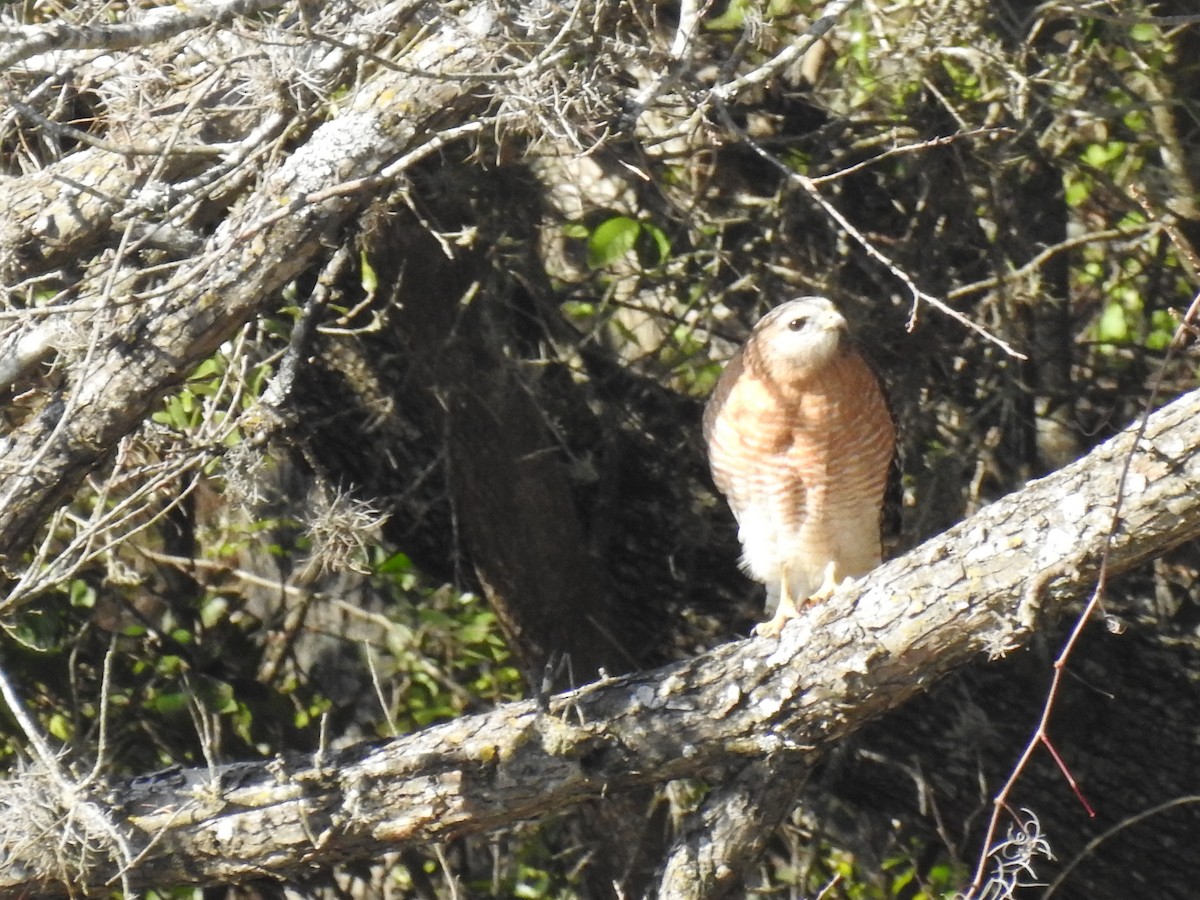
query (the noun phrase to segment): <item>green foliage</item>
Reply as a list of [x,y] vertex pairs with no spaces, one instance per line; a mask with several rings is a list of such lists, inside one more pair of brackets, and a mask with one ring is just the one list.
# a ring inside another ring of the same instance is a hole
[[663,230],[652,223],[621,215],[617,215],[605,219],[587,233],[587,244],[588,264],[592,269],[603,269],[611,267],[628,257],[632,252],[641,268],[653,268],[664,264],[670,256],[671,248],[670,242]]
[[715,32],[725,31],[732,32],[741,32],[746,26],[748,17],[753,16],[760,4],[757,0],[731,0],[720,14],[707,18],[704,23],[706,29]]
[[680,390],[692,396],[705,397],[711,392],[723,368],[721,364],[713,360],[707,352],[707,335],[690,325],[680,324],[672,328],[670,340],[664,343],[660,356],[663,365],[669,367],[672,382]]
[[164,401],[163,408],[151,414],[151,421],[182,434],[193,435],[204,427],[222,432],[222,441],[227,447],[238,443],[241,438],[236,428],[225,429],[221,427],[229,417],[253,409],[266,386],[272,368],[264,364],[253,366],[246,375],[244,384],[240,384],[240,374],[230,369],[230,351],[221,350],[201,363],[189,377],[182,388]]
[[469,884],[471,896],[502,898],[523,898],[527,900],[574,900],[581,897],[578,870],[586,855],[586,849],[577,845],[560,846],[556,836],[561,839],[560,822],[552,818],[535,828],[522,828],[513,837],[509,858],[499,860],[490,880],[475,880]]
[[942,57],[941,65],[951,84],[957,97],[969,102],[977,102],[982,99],[984,92],[978,70],[962,64],[950,57]]
[[[1177,326],[1176,318],[1165,308],[1148,308],[1147,297],[1156,292],[1162,294],[1165,288],[1181,305],[1187,299],[1188,284],[1182,281],[1177,285],[1165,282],[1162,274],[1177,265],[1173,252],[1142,255],[1130,254],[1123,258],[1114,258],[1108,253],[1094,249],[1083,252],[1084,262],[1072,271],[1079,292],[1098,298],[1099,310],[1089,337],[1099,345],[1102,353],[1110,355],[1119,347],[1141,347],[1156,352],[1164,350],[1170,342]],[[1123,224],[1134,228],[1141,224],[1138,216],[1128,216]]]
[[362,250],[359,257],[361,274],[360,279],[360,285],[365,295],[369,297],[374,295],[378,288],[379,281],[378,276],[374,268],[371,264],[367,252]]
[[797,889],[805,896],[820,896],[834,900],[951,900],[969,877],[965,869],[942,862],[931,863],[921,861],[926,854],[921,841],[912,839],[883,861],[878,869],[862,865],[851,853],[823,842],[804,848],[802,866],[795,868],[784,866],[776,870],[772,885]]
[[[242,599],[215,586],[188,597],[176,595],[139,615],[147,599],[145,582],[97,587],[99,580],[77,577],[63,586],[62,592],[22,611],[0,646],[9,662],[37,659],[37,666],[12,665],[14,671],[42,673],[38,679],[26,682],[25,693],[43,698],[37,713],[48,733],[66,743],[93,740],[102,703],[123,714],[110,717],[110,743],[122,750],[114,755],[114,771],[138,772],[173,763],[202,764],[208,752],[224,758],[247,758],[282,747],[313,747],[324,715],[333,709],[319,686],[282,669],[271,682],[263,682],[263,621],[245,613]],[[520,697],[521,681],[492,613],[476,596],[426,584],[405,554],[377,550],[373,580],[390,598],[381,641],[364,651],[363,672],[372,667],[390,702],[378,712],[380,734],[408,732],[482,706]],[[280,552],[269,520],[227,532],[212,545],[215,559],[235,560],[252,551]],[[113,651],[111,689],[106,701],[99,696],[99,670],[111,645]],[[83,625],[101,614],[107,632]],[[13,748],[0,744],[0,759]]]
[[448,720],[478,706],[516,699],[521,695],[521,674],[512,664],[494,613],[474,594],[456,592],[447,586],[428,586],[404,553],[393,553],[377,561],[374,576],[389,589],[395,600],[388,613],[384,642],[377,657],[366,660],[383,683],[393,686],[392,700],[380,725],[381,733],[404,734],[436,722]]
[[[493,249],[479,257],[477,304],[500,302],[524,316],[525,305],[491,286],[517,284],[530,295],[549,282],[561,293],[531,298],[539,316],[554,303],[590,345],[671,390],[703,398],[720,375],[715,309],[745,317],[797,289],[829,292],[869,321],[908,396],[912,457],[904,486],[925,510],[943,505],[952,517],[976,499],[944,473],[961,467],[1001,480],[1006,455],[981,437],[1037,426],[1002,416],[1028,407],[1028,381],[930,309],[905,333],[908,300],[896,270],[933,292],[975,281],[995,283],[954,301],[963,314],[1027,350],[1035,343],[1022,328],[1063,280],[1033,256],[1064,239],[1066,336],[1058,353],[1086,375],[1067,402],[1081,423],[1097,408],[1106,422],[1122,418],[1093,386],[1111,383],[1133,403],[1142,370],[1130,362],[1164,349],[1193,290],[1172,245],[1152,227],[1177,191],[1164,160],[1175,153],[1160,113],[1176,112],[1184,150],[1193,142],[1194,72],[1171,69],[1179,33],[1149,22],[1029,16],[1039,30],[1023,37],[976,4],[853,4],[810,58],[816,73],[788,70],[726,102],[730,115],[796,173],[831,175],[862,161],[862,169],[821,184],[822,196],[848,218],[838,223],[741,147],[710,106],[686,129],[672,130],[715,83],[758,66],[792,42],[828,4],[787,0],[731,0],[708,9],[687,60],[639,59],[638,69],[671,71],[658,105],[631,134],[617,134],[604,82],[585,80],[606,35],[561,33],[563,54],[544,60],[561,125],[621,162],[627,140],[644,140],[635,178],[607,166],[596,206],[621,196],[620,210],[599,208],[563,228],[571,273],[521,269],[539,254],[511,234],[441,207],[468,162],[449,147],[427,164],[448,176],[433,193],[415,179],[404,187],[434,230],[464,227]],[[521,683],[495,616],[480,598],[425,576],[408,556],[373,533],[366,542],[366,575],[350,566],[308,567],[318,549],[299,482],[354,480],[300,434],[273,436],[265,450],[236,425],[253,409],[304,305],[315,267],[284,292],[282,312],[259,321],[200,364],[121,454],[152,461],[198,453],[204,481],[191,506],[166,509],[191,486],[185,476],[165,480],[119,524],[95,531],[96,550],[57,586],[10,618],[0,649],[40,722],[55,739],[91,751],[107,705],[114,771],[144,771],[166,763],[249,757],[315,746],[320,734],[404,733],[521,695]],[[819,843],[804,862],[778,867],[771,889],[844,898],[940,897],[962,883],[963,872],[922,864],[924,849],[908,844],[879,867]],[[577,897],[577,871],[586,856],[553,821],[512,834],[492,879],[468,885],[474,896]],[[106,484],[98,471],[51,534],[55,547],[67,544],[93,513],[120,509],[140,471],[132,465]],[[354,250],[342,284],[330,279],[327,313],[348,318],[384,289],[366,250]],[[520,340],[496,349],[529,368],[557,350],[568,360],[584,346],[530,318]],[[279,495],[251,503],[235,485],[234,450],[247,451],[278,482]],[[361,697],[337,697],[316,671],[310,637],[364,684]],[[1034,207],[1062,216],[1060,237],[1027,231]],[[1027,173],[1042,166],[1066,200],[1030,193]],[[546,408],[546,420],[565,445],[579,440],[562,408]],[[431,857],[396,881],[415,892],[413,876],[440,877],[442,863]],[[365,631],[352,639],[314,614],[332,609]],[[496,161],[488,177],[510,167],[481,134],[473,153]],[[577,92],[605,111],[600,119],[578,122]],[[848,232],[854,227],[897,268],[879,265]],[[327,97],[328,115],[354,95],[344,84]],[[273,469],[274,453],[303,471],[293,480]],[[18,742],[10,721],[0,758],[12,759]],[[99,696],[105,657],[110,652],[112,690]],[[596,382],[587,400],[600,406],[612,385]],[[368,412],[384,418],[386,401],[405,401],[403,386]],[[34,293],[34,303],[58,302],[59,286]],[[54,19],[54,6],[35,2],[33,19]],[[335,341],[313,347],[335,359],[346,343]],[[695,437],[694,416],[668,438]],[[1149,189],[1149,203],[1131,202],[1134,185]],[[630,406],[629,422],[656,421]],[[560,56],[577,69],[551,72]],[[632,19],[619,40],[638,38]]]
[[[866,110],[888,117],[901,117],[908,106],[920,97],[926,72],[920,65],[908,65],[901,67],[881,68],[879,60],[887,57],[886,37],[881,35],[870,14],[856,4],[846,14],[847,28],[838,35],[843,40],[831,65],[837,77],[830,80],[830,93],[826,101],[839,111],[850,114]],[[940,73],[953,78],[963,70],[961,65],[952,63]]]

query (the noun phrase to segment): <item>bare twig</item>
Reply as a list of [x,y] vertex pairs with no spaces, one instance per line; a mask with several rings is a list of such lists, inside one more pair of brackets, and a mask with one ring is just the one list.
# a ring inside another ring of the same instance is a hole
[[1078,865],[1097,850],[1102,844],[1129,828],[1133,827],[1150,818],[1179,807],[1200,803],[1200,795],[1185,795],[1153,806],[1134,815],[1129,816],[1090,840],[1062,869],[1050,883],[1041,896],[1042,900],[1048,898],[1058,890]]
[[1135,236],[1156,229],[1157,225],[1147,225],[1136,228],[1115,228],[1092,232],[1067,239],[1043,249],[1018,268],[1003,274],[956,287],[947,292],[946,299],[952,301],[972,294],[990,290],[1019,281],[1031,275],[1046,264],[1051,258],[1079,247],[1107,241],[1113,241]]
[[453,142],[464,137],[480,133],[495,122],[494,118],[472,120],[461,125],[443,130],[418,147],[402,156],[376,173],[347,181],[319,190],[300,195],[285,206],[264,217],[238,234],[234,240],[243,242],[280,221],[307,207],[341,197],[359,195],[386,187],[416,163]]
[[[126,863],[134,857],[129,840],[100,806],[86,796],[84,790],[87,781],[76,783],[68,771],[59,764],[59,754],[53,751],[41,730],[29,715],[22,700],[4,670],[0,667],[0,693],[14,718],[34,751],[41,769],[51,780],[58,792],[58,801],[68,820],[78,819],[83,828],[83,834],[75,839],[85,844],[91,839],[99,839],[114,849],[120,861]],[[123,891],[129,895],[130,885],[123,876],[121,880]],[[69,825],[64,828],[63,836],[75,836]]]
[[[1090,815],[1095,815],[1049,740],[1048,726],[1058,698],[1067,664],[1085,627],[1102,605],[1110,574],[1112,547],[1122,520],[1129,473],[1139,444],[1147,429],[1157,396],[1161,390],[1169,365],[1182,344],[1180,336],[1189,323],[1186,318],[1178,327],[1175,337],[1168,347],[1146,400],[1134,437],[1120,471],[1113,500],[1110,524],[1103,542],[1096,584],[1083,610],[1077,618],[1069,635],[1053,665],[1053,676],[1044,701],[1038,723],[1007,780],[993,800],[993,809],[986,832],[982,852],[966,899],[981,898],[992,844],[1000,819],[1015,786],[1024,773],[1032,754],[1040,744],[1047,748]],[[1192,315],[1200,303],[1199,293],[1189,311]]]
[[10,386],[41,361],[55,349],[63,334],[64,324],[60,319],[41,323],[30,329],[22,331],[0,346],[0,387]]
[[857,0],[832,0],[808,29],[786,48],[761,66],[729,82],[723,83],[712,90],[712,98],[718,102],[730,100],[749,88],[761,85],[784,70],[798,60],[819,40],[831,31],[834,25]]
[[927,150],[948,145],[964,139],[985,136],[992,137],[1014,133],[1013,129],[1006,127],[981,127],[938,137],[915,143],[892,147],[870,158],[837,170],[826,175],[809,177],[810,184],[817,186],[844,178],[894,157]]
[[738,136],[754,153],[774,167],[790,182],[798,186],[873,259],[886,267],[908,290],[912,298],[912,307],[908,328],[914,328],[921,303],[926,303],[997,346],[1007,354],[1022,361],[1029,357],[946,303],[921,289],[913,277],[873,244],[828,200],[824,197],[810,178],[794,171],[784,162],[764,148],[735,123],[723,104],[717,104],[726,128]]
[[172,142],[170,146],[161,143],[145,144],[139,142],[125,143],[108,140],[73,126],[51,120],[26,103],[18,99],[10,92],[4,92],[4,99],[12,110],[43,131],[59,139],[65,139],[123,156],[161,156],[168,152],[184,155],[203,156],[218,156],[224,153],[226,148],[221,145]]
[[108,25],[75,25],[65,22],[8,29],[4,36],[11,49],[0,53],[0,71],[39,53],[68,49],[120,50],[157,43],[206,24],[226,24],[238,17],[264,11],[282,5],[281,0],[215,0],[209,3],[194,3],[185,8],[163,7],[145,13],[138,22],[129,21]]
[[1200,23],[1200,14],[1159,15],[1141,14],[1121,14],[1108,12],[1100,8],[1097,3],[1085,4],[1050,3],[1042,8],[1044,13],[1063,14],[1096,19],[1127,25],[1147,24],[1160,25],[1170,27]]
[[680,4],[678,23],[671,47],[670,52],[672,59],[678,61],[683,59],[687,54],[704,13],[711,4],[712,0],[706,0],[702,7],[696,0],[683,0]]

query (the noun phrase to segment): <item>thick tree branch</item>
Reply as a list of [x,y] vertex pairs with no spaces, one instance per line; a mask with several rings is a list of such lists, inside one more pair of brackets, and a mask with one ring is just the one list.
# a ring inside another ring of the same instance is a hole
[[657,896],[666,900],[709,900],[726,896],[743,884],[747,870],[757,864],[764,846],[776,828],[795,807],[797,796],[810,770],[809,760],[799,754],[778,754],[750,761],[739,768],[726,771],[677,838],[668,855],[657,888]]
[[[318,128],[307,142],[284,161],[213,235],[203,253],[185,265],[167,285],[137,295],[98,318],[97,344],[82,363],[73,368],[69,392],[0,442],[0,558],[11,568],[49,514],[124,435],[135,428],[162,394],[180,381],[246,321],[278,301],[278,291],[309,266],[342,225],[371,199],[362,191],[338,190],[348,183],[371,177],[392,161],[427,141],[448,109],[459,107],[464,116],[480,102],[472,96],[473,78],[438,76],[486,73],[499,56],[488,39],[495,24],[486,8],[474,7],[419,43],[404,59],[406,66],[431,73],[426,80],[385,68],[354,94],[354,101],[340,115]],[[413,7],[400,3],[396,14],[407,14]]]
[[39,53],[70,49],[118,50],[149,45],[209,24],[226,24],[238,17],[280,6],[280,0],[218,0],[218,2],[197,4],[185,10],[163,8],[150,11],[141,20],[101,25],[75,25],[65,22],[0,30],[0,34],[9,46],[0,56],[0,71]]
[[[173,771],[109,785],[105,794],[128,845],[143,852],[127,876],[134,886],[292,875],[342,859],[370,856],[409,843],[441,841],[546,814],[614,791],[684,776],[701,776],[757,760],[785,758],[796,773],[815,762],[828,746],[926,688],[934,679],[983,653],[995,655],[1020,645],[1091,587],[1111,521],[1117,480],[1134,438],[1127,430],[1083,459],[1011,495],[876,572],[788,626],[780,638],[733,642],[701,657],[644,675],[605,681],[554,698],[546,712],[532,702],[513,704],[380,745],[363,745],[322,756],[230,765],[217,770]],[[1132,460],[1120,528],[1112,538],[1110,565],[1115,574],[1200,534],[1200,395],[1197,390],[1154,414]],[[69,845],[54,863],[34,854],[10,861],[0,885],[5,893],[47,892],[99,887],[117,877],[117,866],[95,854],[102,837],[80,833],[91,854]],[[12,780],[4,789],[5,820],[13,822],[31,801]],[[721,860],[704,861],[710,878],[721,878]]]

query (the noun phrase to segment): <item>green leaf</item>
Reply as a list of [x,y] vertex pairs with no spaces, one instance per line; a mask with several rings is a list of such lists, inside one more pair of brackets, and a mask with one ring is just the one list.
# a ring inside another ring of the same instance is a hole
[[200,693],[205,704],[209,709],[221,713],[231,713],[237,710],[238,706],[232,685],[220,679],[210,678],[200,682]]
[[172,714],[180,712],[186,709],[188,701],[186,694],[179,692],[172,692],[158,695],[151,700],[149,705],[156,712],[162,714]]
[[220,375],[222,367],[216,358],[210,357],[199,364],[199,365],[189,378],[190,381],[195,380],[201,380]]
[[94,607],[96,596],[94,589],[85,581],[81,579],[74,579],[70,582],[69,589],[70,602],[73,607],[90,609]]
[[1156,310],[1151,314],[1150,331],[1146,338],[1145,344],[1148,349],[1159,351],[1165,350],[1173,338],[1176,328],[1176,321],[1167,310]]
[[1128,342],[1130,334],[1130,328],[1126,312],[1121,304],[1114,302],[1107,305],[1097,326],[1097,338],[1102,342],[1119,344]]
[[635,245],[642,227],[636,220],[626,216],[616,216],[601,223],[591,234],[588,241],[588,265],[595,270],[612,264],[626,255]]
[[1087,200],[1092,191],[1092,183],[1090,179],[1084,178],[1070,179],[1065,190],[1065,200],[1069,207],[1077,207]]
[[573,319],[581,320],[591,318],[597,314],[597,308],[595,304],[584,301],[568,300],[561,303],[561,309],[565,315]]
[[407,574],[412,572],[413,567],[411,559],[405,554],[401,552],[396,552],[379,564],[377,568],[377,572],[384,575],[395,574]]
[[670,256],[671,247],[670,242],[665,233],[662,229],[650,223],[642,223],[635,243],[639,261],[643,267],[651,268],[664,264]]
[[370,263],[365,249],[360,254],[361,277],[360,282],[364,291],[368,296],[372,296],[376,293],[378,286],[378,277],[376,271]]
[[1093,143],[1088,146],[1083,155],[1085,162],[1096,168],[1103,168],[1124,156],[1128,145],[1121,141],[1111,141],[1104,144]]
[[64,742],[69,741],[72,737],[72,730],[70,722],[66,717],[59,713],[55,713],[50,718],[48,724],[48,731],[57,739]]
[[186,416],[182,410],[178,397],[170,397],[164,403],[165,408],[152,414],[151,419],[156,423],[182,431],[186,425]]
[[741,31],[745,26],[745,18],[750,5],[749,0],[732,0],[721,14],[707,19],[704,23],[704,27],[711,31]]

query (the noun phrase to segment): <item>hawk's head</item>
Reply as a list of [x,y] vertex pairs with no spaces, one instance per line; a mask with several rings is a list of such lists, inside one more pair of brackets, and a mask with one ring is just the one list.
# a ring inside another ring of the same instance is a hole
[[786,302],[770,311],[757,323],[747,344],[747,351],[770,379],[780,383],[806,380],[819,373],[821,369],[843,352],[849,324],[828,298],[808,296]]

